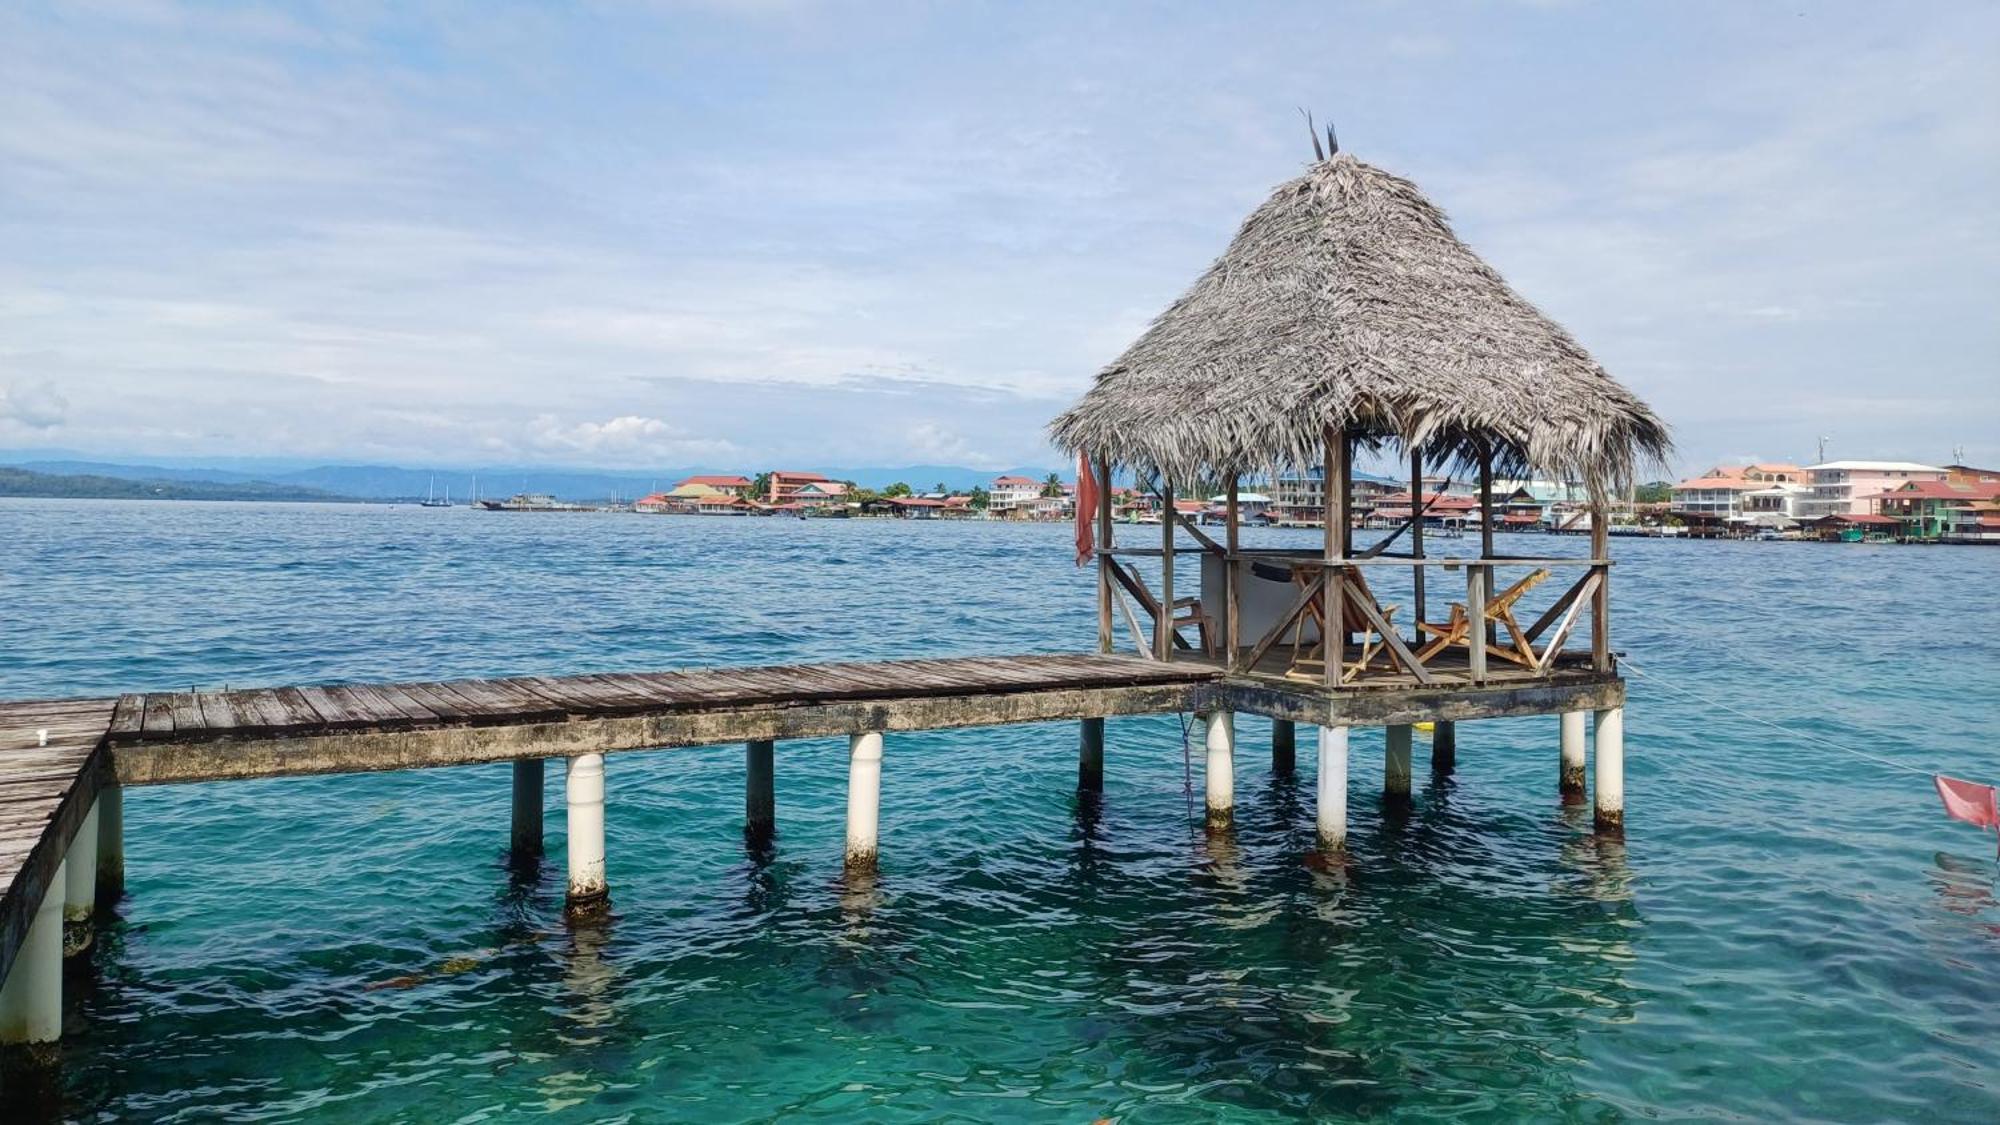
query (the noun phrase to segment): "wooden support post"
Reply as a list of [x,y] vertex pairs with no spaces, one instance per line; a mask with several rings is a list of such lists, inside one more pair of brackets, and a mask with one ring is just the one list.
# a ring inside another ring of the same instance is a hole
[[1226,547],[1224,561],[1225,607],[1224,642],[1225,667],[1235,668],[1241,646],[1240,632],[1239,499],[1239,479],[1231,473],[1226,490]]
[[123,788],[115,783],[106,783],[100,788],[98,796],[98,837],[96,883],[96,898],[100,911],[109,912],[124,893]]
[[58,864],[15,954],[4,984],[0,984],[0,1047],[31,1047],[57,1043],[62,1029],[63,896],[67,878],[64,865]]
[[94,801],[71,842],[63,863],[66,878],[59,888],[52,886],[49,894],[62,893],[63,929],[63,957],[70,958],[86,952],[92,944],[96,897],[96,879],[99,811]]
[[1155,621],[1155,659],[1163,662],[1171,660],[1173,646],[1174,588],[1174,532],[1177,521],[1173,483],[1161,472],[1159,497],[1162,505],[1162,572],[1160,602],[1160,611]]
[[745,742],[746,776],[745,807],[745,839],[759,842],[768,841],[775,833],[775,741],[767,739],[758,739]]
[[1467,635],[1469,676],[1474,683],[1484,682],[1487,675],[1487,634],[1483,624],[1486,614],[1487,580],[1488,569],[1479,565],[1467,566],[1467,612],[1472,623]]
[[1388,726],[1385,733],[1384,797],[1391,801],[1407,801],[1411,798],[1412,782],[1412,726],[1405,724],[1396,724]]
[[1101,792],[1103,787],[1103,765],[1105,720],[1101,717],[1081,719],[1080,728],[1078,787],[1080,791],[1095,793]]
[[[1492,455],[1490,446],[1482,443],[1479,466],[1481,526],[1480,541],[1480,559],[1494,558],[1494,520],[1492,500]],[[1480,614],[1473,617],[1473,632],[1485,639],[1487,644],[1494,643],[1497,636],[1497,625],[1484,620],[1483,605]],[[1493,568],[1489,565],[1482,566],[1482,588],[1485,595],[1490,597],[1495,589]],[[1483,679],[1483,666],[1478,676]]]
[[1615,707],[1595,712],[1594,755],[1595,824],[1599,830],[1622,831],[1624,822],[1623,769],[1623,707]]
[[1440,777],[1448,776],[1455,772],[1456,760],[1456,722],[1451,720],[1438,720],[1433,723],[1432,744],[1432,766],[1434,775]]
[[1559,793],[1566,799],[1574,799],[1580,801],[1585,791],[1586,751],[1585,739],[1586,713],[1581,710],[1560,714],[1560,744]]
[[850,771],[848,794],[845,854],[845,866],[848,871],[858,873],[873,871],[877,867],[881,769],[884,736],[878,731],[850,735]]
[[1316,830],[1318,842],[1322,850],[1332,852],[1344,849],[1347,830],[1348,727],[1320,727],[1318,741]]
[[1111,558],[1107,553],[1113,546],[1113,506],[1110,463],[1108,458],[1100,458],[1095,466],[1098,478],[1097,543],[1098,645],[1101,653],[1110,653],[1115,646],[1113,634]]
[[605,776],[603,754],[591,753],[568,758],[565,784],[567,811],[568,882],[565,909],[567,914],[574,916],[596,913],[608,905],[605,842]]
[[[1420,448],[1412,448],[1410,452],[1411,506],[1411,551],[1414,559],[1424,559],[1423,528],[1424,495],[1423,490],[1423,456]],[[1413,622],[1420,624],[1426,620],[1425,590],[1426,574],[1422,565],[1413,566]],[[1423,643],[1422,630],[1413,624],[1412,641],[1416,646]]]
[[1210,829],[1228,827],[1233,815],[1233,766],[1234,720],[1233,711],[1217,710],[1204,714],[1206,758],[1204,772],[1206,823]]
[[1323,596],[1321,631],[1325,685],[1330,690],[1338,688],[1344,661],[1346,633],[1344,627],[1345,573],[1341,566],[1346,556],[1349,514],[1347,509],[1348,441],[1345,431],[1329,426],[1324,433],[1325,461],[1323,469],[1323,490],[1326,509],[1325,514]]
[[512,762],[511,824],[510,845],[513,856],[518,862],[541,856],[544,851],[545,768],[543,759],[523,759]]
[[[1595,570],[1599,578],[1592,595],[1592,660],[1594,670],[1604,674],[1612,671],[1612,658],[1610,648],[1610,603],[1608,566],[1600,565]],[[1607,507],[1600,497],[1593,495],[1590,542],[1592,557],[1598,560],[1606,560],[1609,556],[1609,517]]]
[[1289,775],[1296,771],[1296,731],[1294,721],[1287,719],[1272,719],[1272,770],[1274,774]]

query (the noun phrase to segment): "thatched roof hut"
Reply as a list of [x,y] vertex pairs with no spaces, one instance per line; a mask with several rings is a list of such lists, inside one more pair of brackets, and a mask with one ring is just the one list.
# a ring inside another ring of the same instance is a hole
[[1271,465],[1305,466],[1318,462],[1329,427],[1359,441],[1418,450],[1434,463],[1476,464],[1484,454],[1503,473],[1535,472],[1585,482],[1600,494],[1629,480],[1640,464],[1665,460],[1670,441],[1666,424],[1611,376],[1562,328],[1516,292],[1453,234],[1444,216],[1410,182],[1342,153],[1282,185],[1248,218],[1226,251],[1127,351],[1102,371],[1082,400],[1051,423],[1052,439],[1066,449],[1130,466],[1157,468],[1177,480],[1254,472]]

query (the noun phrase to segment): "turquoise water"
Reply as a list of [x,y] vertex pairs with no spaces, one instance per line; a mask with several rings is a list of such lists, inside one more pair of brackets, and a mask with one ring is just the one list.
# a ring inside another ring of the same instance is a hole
[[[1456,777],[1424,786],[1407,815],[1380,807],[1381,732],[1355,735],[1349,868],[1310,867],[1312,753],[1294,783],[1269,775],[1263,722],[1241,719],[1235,837],[1207,842],[1191,822],[1177,718],[1112,720],[1102,805],[1078,805],[1072,725],[892,736],[885,761],[882,873],[871,886],[840,879],[845,742],[780,746],[776,850],[745,854],[740,747],[625,754],[608,760],[611,922],[574,933],[561,924],[561,779],[550,770],[550,867],[516,880],[505,865],[508,767],[140,789],[127,794],[128,895],[88,977],[71,987],[64,1098],[75,1118],[148,1120],[754,1120],[790,1114],[840,1120],[1210,1121],[1318,1117],[1612,1120],[1627,1117],[1992,1120],[2000,1117],[2000,923],[1992,836],[1942,818],[1926,779],[1842,756],[1685,698],[1686,692],[1907,763],[2000,780],[2000,550],[1619,541],[1615,643],[1640,667],[1627,716],[1628,838],[1611,842],[1556,799],[1554,718],[1464,724]],[[0,696],[1077,648],[1094,644],[1092,588],[1057,527],[508,514],[375,507],[0,501]],[[1578,554],[1578,540],[1522,537],[1506,550]]]

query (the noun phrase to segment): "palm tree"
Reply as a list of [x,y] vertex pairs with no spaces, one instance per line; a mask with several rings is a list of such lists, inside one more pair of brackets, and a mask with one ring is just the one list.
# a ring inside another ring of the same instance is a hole
[[1050,472],[1045,480],[1040,495],[1044,497],[1057,497],[1063,495],[1064,489],[1058,473]]

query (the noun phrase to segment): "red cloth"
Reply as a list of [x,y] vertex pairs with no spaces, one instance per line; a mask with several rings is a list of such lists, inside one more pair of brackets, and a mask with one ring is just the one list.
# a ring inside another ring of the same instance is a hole
[[1996,802],[1996,791],[1994,787],[1935,774],[1934,783],[1949,817],[1983,827],[2000,830],[2000,802]]
[[1099,482],[1087,456],[1079,455],[1076,495],[1076,529],[1077,565],[1081,567],[1090,560],[1094,552],[1094,526],[1100,501]]

